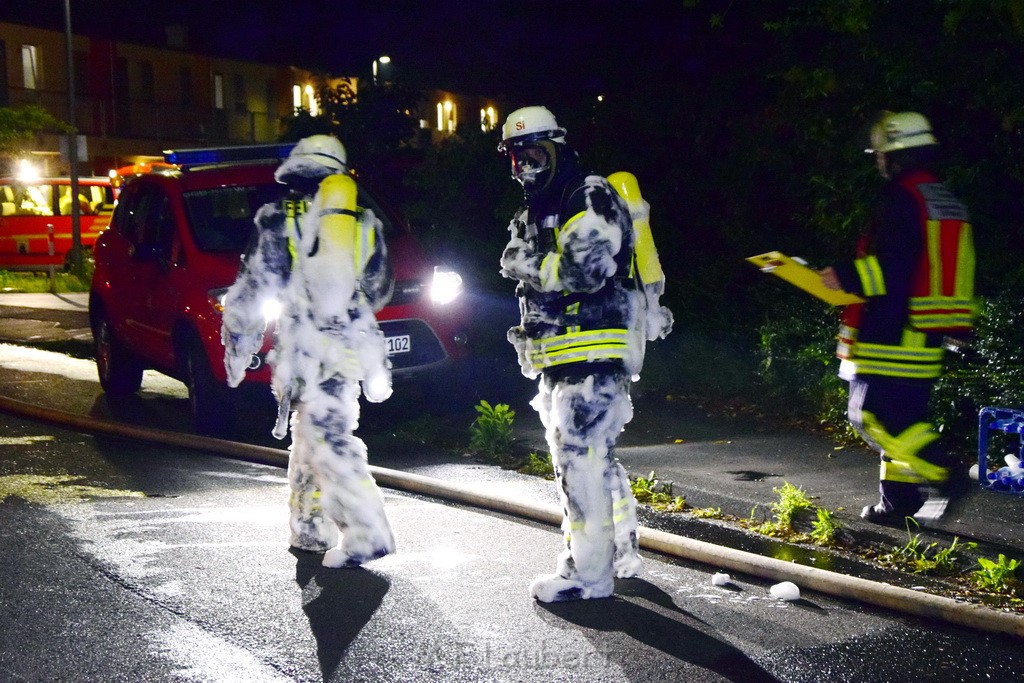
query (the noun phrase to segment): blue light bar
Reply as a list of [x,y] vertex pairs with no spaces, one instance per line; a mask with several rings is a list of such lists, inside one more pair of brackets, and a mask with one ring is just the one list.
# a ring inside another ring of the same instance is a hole
[[167,163],[176,164],[182,166],[190,166],[210,164],[267,160],[284,160],[294,147],[296,143],[280,143],[276,144],[213,148],[202,148],[178,150],[164,150],[164,158]]

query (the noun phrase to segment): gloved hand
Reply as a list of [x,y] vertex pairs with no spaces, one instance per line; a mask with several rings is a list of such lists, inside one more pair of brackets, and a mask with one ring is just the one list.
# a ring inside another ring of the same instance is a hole
[[257,333],[245,335],[235,334],[223,327],[221,341],[225,348],[224,361],[228,385],[235,388],[244,380],[246,370],[249,366],[253,355],[258,352],[262,344],[262,335]]
[[657,313],[652,316],[649,312],[646,322],[647,323],[646,336],[649,341],[654,341],[660,339],[664,339],[672,331],[674,323],[674,317],[671,311],[666,307],[662,306],[658,306]]
[[501,268],[500,272],[504,277],[521,280],[528,267],[529,261],[536,253],[533,245],[528,242],[517,237],[513,237],[509,242],[503,252],[500,261]]

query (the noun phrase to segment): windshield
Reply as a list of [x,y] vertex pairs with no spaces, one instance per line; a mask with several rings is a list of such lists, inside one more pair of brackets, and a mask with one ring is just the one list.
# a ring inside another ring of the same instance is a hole
[[[212,252],[239,253],[246,251],[253,233],[255,214],[264,203],[279,201],[287,190],[284,186],[275,184],[225,187],[185,192],[184,196],[195,241],[201,250]],[[360,186],[357,201],[359,206],[371,209],[383,224],[385,237],[389,239],[395,236],[397,230],[387,211],[367,192]]]
[[[0,203],[3,215],[40,216],[71,215],[72,207],[70,185],[52,181],[44,181],[29,183],[16,182],[0,184]],[[79,206],[81,215],[111,214],[113,207],[113,193],[110,185],[97,185],[80,183],[78,188],[79,194]],[[54,196],[55,187],[58,195]]]
[[184,197],[192,232],[197,245],[202,251],[233,253],[241,253],[247,248],[255,227],[254,222],[255,214],[263,204],[275,202],[281,197],[285,189],[281,184],[256,185],[225,187],[185,192]]

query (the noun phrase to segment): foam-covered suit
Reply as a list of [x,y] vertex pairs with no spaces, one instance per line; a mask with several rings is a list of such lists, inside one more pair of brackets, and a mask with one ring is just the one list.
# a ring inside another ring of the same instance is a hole
[[[522,324],[509,330],[509,341],[516,347],[523,375],[539,379],[539,392],[532,402],[544,425],[563,508],[564,551],[559,556],[554,574],[538,576],[530,586],[531,595],[542,602],[608,597],[614,592],[614,577],[632,577],[640,573],[636,505],[625,470],[612,454],[615,441],[634,414],[628,388],[631,380],[639,377],[646,340],[665,336],[672,327],[672,313],[656,304],[659,292],[651,292],[655,306],[647,306],[648,297],[630,273],[635,241],[629,208],[604,177],[583,173],[547,109],[533,107],[524,112],[528,132],[532,110],[542,110],[542,119],[550,118],[551,127],[520,137],[523,127],[516,128],[518,112],[513,112],[505,126],[504,150],[513,158],[513,173],[526,189],[526,203],[509,225],[511,237],[501,257],[501,275],[516,280]],[[539,167],[526,160],[531,147],[539,147]]]
[[393,283],[380,220],[369,210],[355,210],[356,184],[346,172],[344,148],[330,136],[313,136],[300,141],[275,173],[275,179],[289,187],[289,195],[280,202],[264,205],[256,214],[257,239],[244,258],[240,273],[225,297],[222,334],[229,385],[236,386],[242,381],[252,354],[260,350],[265,326],[264,303],[276,299],[282,305],[275,344],[267,359],[273,369],[273,389],[280,406],[274,436],[284,438],[291,414],[292,443],[289,462],[291,546],[304,550],[324,553],[323,565],[332,567],[355,566],[394,551],[394,540],[379,490],[368,469],[366,444],[352,433],[358,427],[360,389],[369,401],[381,402],[391,395],[391,375],[383,336],[373,315],[390,299]]

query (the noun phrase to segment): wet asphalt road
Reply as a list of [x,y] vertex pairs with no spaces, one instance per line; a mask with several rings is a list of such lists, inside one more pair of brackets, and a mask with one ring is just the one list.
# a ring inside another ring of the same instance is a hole
[[[616,600],[544,608],[528,599],[525,588],[534,574],[549,570],[560,543],[555,529],[387,491],[387,503],[401,552],[352,573],[322,570],[313,558],[288,552],[284,532],[287,490],[282,471],[183,450],[79,434],[3,415],[5,425],[0,477],[9,493],[14,477],[77,477],[72,480],[30,479],[0,504],[1,582],[0,678],[17,680],[551,680],[585,677],[595,680],[1011,680],[1020,669],[1019,641],[902,617],[807,592],[799,603],[781,603],[768,596],[766,581],[740,576],[730,588],[710,585],[714,568],[648,558],[645,580],[618,582]],[[118,416],[171,429],[186,429],[183,386],[152,373],[141,396],[125,405],[109,406],[96,385],[92,362],[0,344],[0,373],[5,394],[104,417]],[[367,413],[363,426],[374,464],[515,491],[530,500],[554,501],[551,483],[486,466],[392,433],[395,413]],[[71,502],[76,486],[88,486],[85,501]]]
[[[552,528],[385,490],[387,512],[399,541],[399,552],[353,571],[320,568],[317,557],[287,549],[287,486],[283,470],[180,449],[83,434],[2,415],[5,457],[0,465],[0,576],[0,678],[13,681],[147,680],[190,681],[667,681],[782,681],[1011,680],[1024,662],[1016,639],[976,633],[844,602],[805,590],[799,602],[782,602],[770,597],[768,581],[737,575],[729,586],[712,586],[714,568],[645,555],[645,578],[618,582],[613,600],[543,606],[527,597],[528,580],[551,567],[561,539]],[[545,482],[500,470],[437,460],[418,471],[516,490],[524,497],[543,501],[550,494]],[[395,443],[396,450],[417,448]]]

